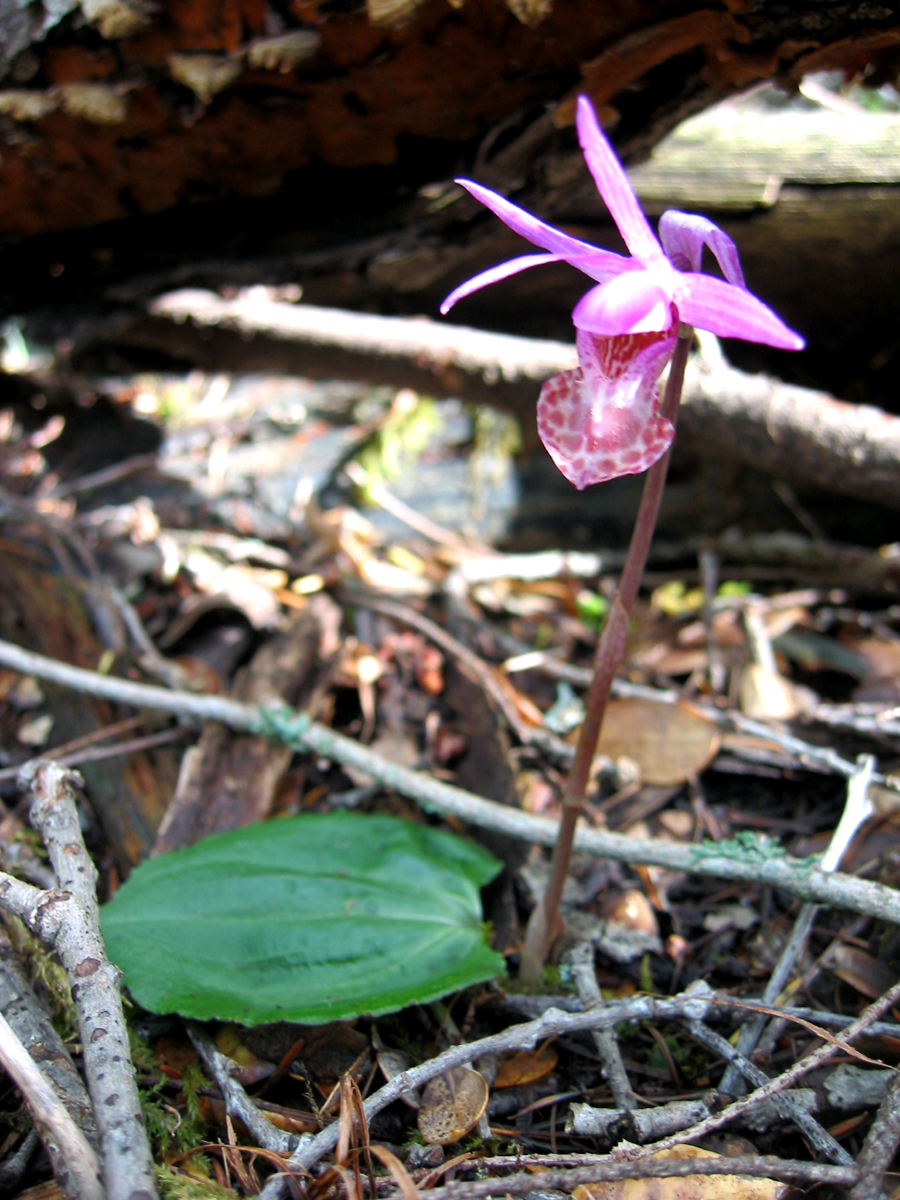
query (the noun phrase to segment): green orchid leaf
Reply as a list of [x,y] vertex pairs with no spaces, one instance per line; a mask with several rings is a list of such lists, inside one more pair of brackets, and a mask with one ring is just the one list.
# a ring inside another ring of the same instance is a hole
[[411,1002],[425,1002],[502,973],[504,960],[484,943],[479,888],[497,874],[501,865],[481,847],[439,830],[390,817],[341,812],[276,820],[220,835],[141,864],[101,913],[109,959],[119,966],[135,1000],[150,1011],[253,1024],[282,1020],[314,1023],[396,1010]]

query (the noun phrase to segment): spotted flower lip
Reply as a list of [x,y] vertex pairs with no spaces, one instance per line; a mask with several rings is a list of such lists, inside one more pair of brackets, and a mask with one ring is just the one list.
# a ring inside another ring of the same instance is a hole
[[[770,309],[746,289],[737,251],[731,238],[706,218],[670,210],[660,218],[658,239],[645,217],[626,174],[600,128],[588,98],[580,96],[577,109],[577,132],[586,163],[629,251],[627,257],[596,247],[550,226],[489,189],[466,179],[456,181],[518,234],[545,252],[520,256],[485,271],[460,285],[446,299],[440,309],[444,314],[465,296],[528,268],[560,261],[568,262],[596,282],[572,311],[576,329],[602,337],[669,331],[676,319],[714,334],[792,350],[801,350],[806,343]],[[721,279],[699,272],[704,246],[714,254],[725,278]]]

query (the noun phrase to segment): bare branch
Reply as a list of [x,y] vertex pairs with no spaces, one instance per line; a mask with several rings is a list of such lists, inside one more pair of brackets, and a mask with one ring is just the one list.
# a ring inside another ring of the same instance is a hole
[[20,959],[5,930],[0,926],[0,1009],[18,1038],[36,1061],[39,1068],[91,1145],[96,1147],[97,1133],[89,1098],[83,1082],[64,1044],[30,984]]
[[882,1193],[885,1173],[889,1169],[900,1141],[900,1075],[896,1075],[869,1131],[858,1159],[859,1181],[850,1192],[848,1200],[879,1200]]
[[[615,1102],[621,1109],[628,1110],[636,1108],[637,1104],[623,1061],[614,1029],[596,1029],[592,1035],[597,1052],[603,1064],[602,1071],[610,1087]],[[583,1007],[587,1010],[604,1003],[596,977],[593,944],[589,942],[580,942],[565,955]]]
[[69,1200],[105,1200],[100,1178],[100,1167],[95,1153],[4,1017],[0,1014],[0,1063],[17,1085],[23,1096],[50,1155],[56,1177]]
[[[799,1184],[829,1183],[835,1186],[845,1186],[855,1183],[860,1176],[856,1166],[835,1166],[761,1156],[712,1159],[617,1160],[610,1158],[590,1166],[542,1172],[539,1177],[541,1191],[553,1189],[569,1192],[579,1185],[639,1178],[682,1178],[698,1175],[721,1175],[771,1178]],[[487,1196],[502,1194],[522,1195],[535,1190],[536,1182],[533,1172],[503,1177],[448,1184],[443,1187],[420,1192],[421,1200],[484,1200]]]
[[32,824],[41,832],[63,893],[51,894],[56,927],[52,941],[70,980],[82,1041],[85,1072],[99,1134],[103,1177],[108,1200],[151,1200],[157,1195],[152,1158],[143,1123],[119,989],[120,972],[107,960],[100,931],[96,892],[96,870],[84,846],[72,791],[78,776],[49,762],[38,764],[28,781],[34,796],[30,813]]
[[190,1020],[185,1022],[187,1031],[194,1045],[221,1091],[229,1115],[241,1121],[260,1146],[286,1158],[296,1147],[298,1140],[297,1136],[283,1132],[262,1115],[239,1082],[232,1077],[229,1067],[232,1061],[219,1051],[200,1023]]
[[[194,361],[202,361],[203,332],[214,327],[219,338],[232,329],[235,341],[256,334],[298,349],[295,371],[319,377],[388,380],[392,384],[528,412],[544,379],[578,365],[573,345],[499,334],[419,318],[386,317],[272,300],[255,288],[226,300],[209,291],[184,289],[161,296],[150,306],[154,319],[136,318],[124,344],[159,344],[164,331],[178,329],[183,355],[192,345]],[[685,383],[679,431],[687,446],[734,459],[781,478],[898,508],[896,481],[900,462],[900,419],[872,407],[840,402],[830,395],[732,369],[706,338],[702,354],[690,366]]]

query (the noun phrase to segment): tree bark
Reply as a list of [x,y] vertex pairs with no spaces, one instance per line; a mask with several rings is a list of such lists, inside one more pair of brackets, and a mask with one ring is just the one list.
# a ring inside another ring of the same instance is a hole
[[[46,0],[0,0],[0,216],[5,305],[103,290],[153,266],[171,270],[217,252],[239,277],[241,259],[269,260],[267,277],[274,280],[297,253],[325,255],[340,247],[346,293],[359,303],[396,291],[406,295],[466,268],[478,249],[459,250],[481,213],[473,203],[436,186],[463,163],[482,180],[556,216],[590,190],[573,144],[572,101],[579,90],[589,93],[625,158],[641,157],[682,117],[761,79],[797,80],[804,72],[829,66],[890,72],[900,39],[900,3],[851,0],[812,11],[804,4],[763,0],[748,11],[697,6],[687,14],[676,0],[602,5],[590,0],[461,0],[369,0],[368,8],[311,0],[276,6],[264,0]],[[86,231],[15,250],[18,240],[75,230]]]

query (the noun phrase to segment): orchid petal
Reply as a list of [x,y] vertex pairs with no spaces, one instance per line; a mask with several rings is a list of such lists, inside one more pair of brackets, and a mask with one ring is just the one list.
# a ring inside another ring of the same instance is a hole
[[583,296],[574,309],[572,318],[576,327],[604,337],[667,330],[673,323],[672,296],[657,276],[651,271],[637,269],[624,272],[614,279],[593,288]]
[[586,162],[601,195],[631,254],[642,262],[649,263],[662,256],[661,247],[642,211],[627,175],[598,124],[594,110],[587,96],[578,97],[576,120],[579,140]]
[[[600,337],[580,329],[576,329],[576,348],[579,364],[585,376],[596,380],[603,379],[613,382],[628,377],[640,377],[647,387],[656,382],[674,352],[677,337],[654,332],[612,337]],[[627,384],[612,400],[619,406],[629,403],[632,392],[631,386]]]
[[681,321],[724,337],[732,337],[790,350],[801,350],[805,344],[803,338],[787,327],[774,312],[749,292],[717,278],[697,273],[680,273],[674,299]]
[[666,255],[679,271],[699,272],[701,268],[703,248],[707,246],[715,256],[727,281],[732,284],[744,288],[745,283],[737,249],[732,239],[722,230],[706,217],[669,210],[662,214],[658,224],[659,237]]
[[[590,335],[579,335],[580,368],[553,377],[542,387],[537,413],[539,434],[553,461],[564,476],[580,490],[592,484],[645,471],[664,454],[675,437],[671,422],[659,416],[656,379],[675,346],[675,338],[654,338],[646,345],[647,334],[636,339],[645,347],[634,355],[632,346],[611,348],[610,343],[633,343],[633,338],[595,339],[593,347],[588,340]],[[624,369],[609,377],[603,369],[611,350],[625,350]]]
[[628,259],[611,251],[605,250],[570,236],[541,221],[498,194],[471,181],[458,179],[456,183],[468,190],[473,197],[492,211],[510,228],[525,239],[563,259],[592,278],[600,282],[613,277],[626,268]]
[[562,256],[551,254],[523,255],[486,270],[466,281],[451,292],[441,304],[440,312],[445,315],[458,301],[476,291],[532,267],[563,261]]

